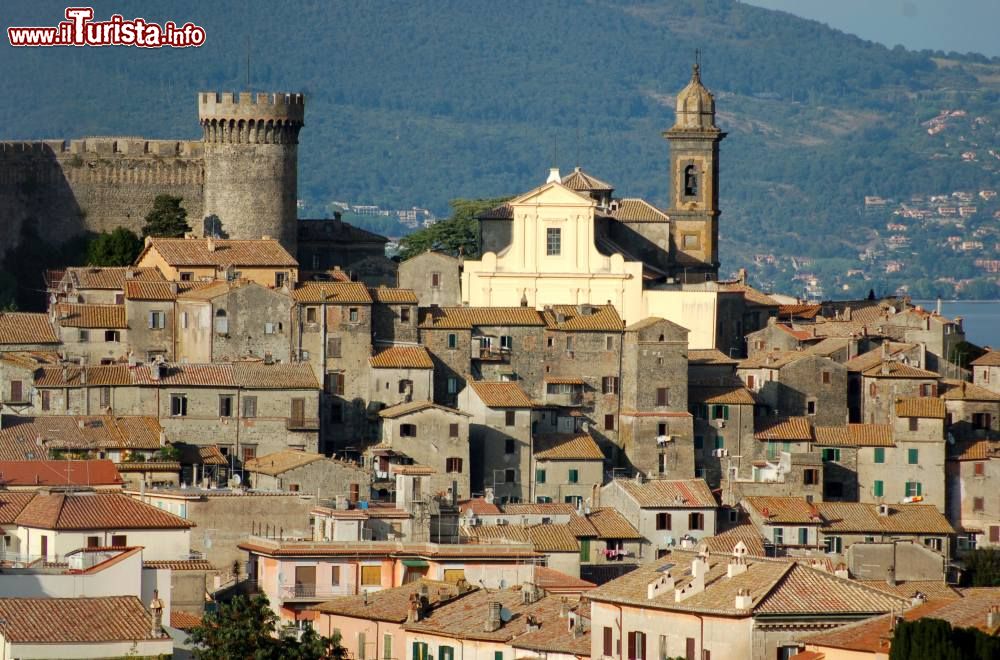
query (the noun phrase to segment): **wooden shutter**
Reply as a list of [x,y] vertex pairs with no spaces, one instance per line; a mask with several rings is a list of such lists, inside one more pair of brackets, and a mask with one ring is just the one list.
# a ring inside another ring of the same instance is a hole
[[993,525],[989,529],[989,539],[991,543],[1000,543],[1000,526]]
[[328,338],[327,343],[327,357],[341,357],[341,338]]
[[695,655],[695,638],[686,638],[686,660],[696,660]]
[[636,656],[636,634],[633,630],[627,633],[627,656],[628,660],[635,660]]
[[293,398],[291,401],[291,417],[293,421],[300,424],[304,421],[305,399],[303,398]]
[[[613,632],[611,627],[605,626],[603,629],[603,654],[606,656],[613,656]],[[1000,529],[995,527],[992,530]]]
[[646,651],[647,646],[646,639],[647,635],[644,633],[639,633],[639,638],[641,643],[639,650],[642,652],[640,657],[644,660],[648,657]]
[[18,402],[22,401],[23,390],[22,385],[22,381],[18,380],[11,380],[10,383],[10,400],[13,402]]

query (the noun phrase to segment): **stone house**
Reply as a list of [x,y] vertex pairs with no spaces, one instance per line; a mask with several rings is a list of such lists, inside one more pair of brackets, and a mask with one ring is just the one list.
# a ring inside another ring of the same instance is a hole
[[947,510],[948,518],[959,533],[959,551],[980,547],[1000,547],[1000,499],[996,494],[996,485],[1000,479],[1000,441],[983,439],[960,441],[947,460]]
[[671,478],[686,478],[694,475],[696,459],[692,451],[693,429],[691,416],[686,407],[689,396],[687,358],[688,330],[665,319],[649,317],[626,327],[621,339],[620,386],[620,407],[618,442],[629,467],[650,476],[670,474]]
[[378,428],[368,409],[371,389],[369,359],[372,353],[372,299],[368,289],[359,282],[310,282],[299,285],[292,293],[296,306],[295,336],[292,350],[298,353],[300,360],[310,365],[317,379],[324,383],[320,410],[324,452],[345,451],[358,455],[361,441],[377,439]]
[[583,503],[593,506],[596,492],[604,482],[604,454],[589,433],[569,434],[554,433],[534,435],[531,468],[527,473],[530,486],[529,502],[563,502],[578,506]]
[[694,420],[694,476],[705,479],[713,488],[718,488],[730,470],[735,469],[738,476],[747,477],[750,472],[750,457],[756,444],[754,437],[754,409],[756,402],[755,396],[736,379],[730,385],[693,385],[689,388],[688,405]]
[[186,283],[159,281],[128,280],[123,283],[124,305],[127,318],[131,320],[128,338],[128,347],[134,359],[141,361],[152,361],[157,358],[175,362],[177,341],[176,302],[179,293],[196,287],[207,286],[207,283]]
[[432,400],[434,391],[434,364],[428,350],[422,346],[406,346],[398,345],[381,349],[369,358],[371,383],[368,398],[369,402],[387,406],[413,401],[423,401]]
[[516,545],[529,544],[538,554],[545,556],[546,567],[579,579],[581,566],[581,542],[577,537],[574,528],[565,523],[544,522],[536,524],[471,525],[461,527],[461,538],[463,543],[508,543]]
[[[814,436],[812,420],[806,416],[789,417],[761,416],[755,419],[754,443],[749,459],[749,467],[751,471],[764,472],[767,468],[767,464],[778,460],[785,454],[810,452]],[[748,457],[744,455],[741,467],[745,471]]]
[[763,538],[766,550],[770,547],[775,557],[822,549],[819,533],[823,522],[816,504],[801,497],[773,496],[752,496],[742,498],[740,505]]
[[[879,501],[885,496],[884,477],[884,467],[886,452],[895,452],[892,426],[888,424],[850,424],[837,427],[816,427],[813,447],[821,454],[823,461],[823,499],[829,501]],[[884,480],[880,485],[875,485],[878,479]]]
[[989,350],[978,358],[970,363],[973,374],[973,383],[995,393],[1000,393],[1000,351]]
[[0,315],[0,353],[13,352],[54,351],[60,349],[60,339],[49,313],[3,312]]
[[145,245],[135,262],[135,268],[156,268],[165,279],[171,281],[206,281],[247,279],[265,287],[279,288],[292,285],[298,281],[298,261],[276,240],[268,238],[244,240],[228,240],[212,238],[159,238],[147,237]]
[[[444,407],[427,400],[406,402],[379,411],[382,422],[382,440],[379,446],[404,454],[419,464],[427,466],[435,471],[429,483],[433,493],[451,492],[454,497],[467,497],[470,492],[469,463],[469,414],[455,409]],[[453,491],[453,481],[458,489],[457,493]]]
[[50,271],[47,275],[47,286],[50,303],[93,304],[122,304],[127,282],[132,281],[151,282],[164,281],[163,275],[155,268],[113,267],[84,266],[80,267],[68,267],[61,271]]
[[176,353],[179,361],[202,363],[252,358],[265,359],[287,363],[297,356],[292,347],[293,329],[293,300],[287,287],[269,288],[248,280],[219,281],[178,293],[176,301]]
[[615,508],[633,524],[644,540],[640,553],[641,561],[647,563],[666,553],[674,546],[691,547],[703,537],[716,535],[717,527],[717,512],[718,504],[704,480],[697,479],[681,480],[661,480],[615,479],[600,488],[599,506]]
[[384,257],[387,238],[342,221],[339,212],[334,212],[334,218],[314,219],[300,219],[297,223],[297,254],[302,262],[301,266],[304,271],[323,272],[338,268],[349,270],[349,266],[360,260]]
[[800,350],[806,346],[819,342],[821,338],[817,338],[813,329],[797,329],[789,324],[779,322],[776,317],[770,317],[766,327],[746,335],[747,352],[750,358],[769,353]]
[[408,289],[380,287],[368,289],[373,301],[372,316],[372,340],[374,344],[416,343],[418,339],[417,321],[418,299],[414,291]]
[[717,385],[730,383],[736,375],[736,370],[739,360],[728,357],[717,349],[698,350],[690,349],[688,353],[688,380],[691,385]]
[[[893,447],[886,447],[884,452],[867,451],[859,455],[859,494],[861,501],[875,501],[898,502],[919,501],[933,505],[941,512],[945,512],[945,462],[944,401],[934,398],[918,397],[898,400],[895,405],[892,426]],[[880,488],[875,476],[881,477],[884,482]],[[874,462],[880,459],[885,460],[884,464]],[[873,463],[867,463],[870,455]]]
[[[483,492],[486,485],[491,484],[494,496],[500,503],[531,501],[531,473],[532,435],[538,433],[550,433],[555,431],[555,414],[538,408],[517,382],[497,382],[471,381],[459,397],[459,408],[470,415],[470,435],[471,487],[473,492]],[[494,471],[504,474],[502,479],[495,479]]]
[[962,378],[964,369],[956,364],[959,345],[966,340],[961,318],[951,320],[935,312],[930,312],[918,306],[890,316],[878,325],[879,332],[897,341],[923,345],[926,355],[925,368],[947,377]]
[[53,408],[50,394],[41,394],[33,390],[35,371],[44,366],[55,367],[61,364],[61,357],[58,353],[41,351],[13,351],[11,352],[0,352],[0,413],[8,415],[35,414],[36,408],[42,408],[46,412],[65,413],[66,410]]
[[994,392],[976,384],[942,378],[939,388],[940,397],[945,401],[946,415],[946,431],[951,437],[960,440],[994,436],[1000,434],[1000,393]]
[[925,397],[938,397],[939,377],[936,373],[910,366],[902,362],[893,360],[884,360],[861,373],[861,420],[871,424],[883,424],[891,422],[895,402],[902,398]]
[[421,307],[453,307],[461,304],[460,277],[461,261],[457,258],[440,252],[428,251],[399,263],[398,271],[398,287],[413,290]]
[[734,554],[701,554],[673,549],[660,558],[586,593],[591,603],[591,657],[670,658],[710,658],[714,660],[767,660],[791,657],[800,646],[792,637],[811,632],[897,610],[908,604],[909,600],[799,563],[746,557],[746,545],[740,546]]
[[764,328],[772,317],[776,316],[780,307],[779,303],[773,298],[746,283],[746,272],[741,270],[739,279],[732,281],[719,283],[718,303],[715,346],[728,356],[743,357],[747,355],[747,335]]
[[759,402],[773,413],[785,416],[809,416],[815,423],[825,425],[837,425],[845,423],[848,419],[847,398],[847,367],[827,358],[801,351],[791,352],[763,354],[741,361],[736,372],[751,391],[755,392]]
[[609,565],[616,566],[635,563],[640,556],[643,538],[636,529],[622,513],[611,507],[598,507],[585,510],[585,516],[574,516],[570,523],[580,541],[581,576],[589,574],[588,565],[592,566],[595,573],[603,566]]
[[122,304],[103,305],[89,304],[73,304],[63,303],[52,306],[52,321],[58,332],[63,352],[67,359],[84,364],[104,364],[120,360],[129,353],[129,323],[126,317],[126,307]]
[[370,475],[356,465],[317,454],[293,450],[281,450],[247,460],[243,466],[251,487],[259,490],[300,492],[316,494],[317,498],[332,499],[338,497],[351,497],[355,502],[361,497],[368,499],[370,491]]
[[862,411],[864,401],[863,382],[863,373],[887,360],[895,360],[916,368],[922,368],[925,362],[925,352],[922,346],[915,344],[900,343],[883,340],[879,346],[852,358],[844,363],[848,370],[848,402],[850,423],[859,423],[865,421]]

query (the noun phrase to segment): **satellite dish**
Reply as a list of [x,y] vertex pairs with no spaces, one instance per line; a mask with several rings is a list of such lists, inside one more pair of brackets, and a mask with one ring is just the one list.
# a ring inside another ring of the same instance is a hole
[[500,618],[502,622],[506,623],[510,621],[513,617],[513,613],[507,607],[502,607],[500,613]]

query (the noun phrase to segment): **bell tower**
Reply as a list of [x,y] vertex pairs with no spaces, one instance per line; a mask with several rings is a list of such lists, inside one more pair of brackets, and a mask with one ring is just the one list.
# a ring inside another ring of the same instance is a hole
[[718,218],[719,144],[726,135],[715,124],[715,105],[713,95],[701,84],[700,65],[696,62],[693,67],[691,81],[676,97],[676,120],[674,126],[663,133],[670,146],[670,206],[667,212],[671,219],[671,261],[673,265],[673,276],[684,282],[702,282],[708,280],[717,280],[719,264],[718,251]]

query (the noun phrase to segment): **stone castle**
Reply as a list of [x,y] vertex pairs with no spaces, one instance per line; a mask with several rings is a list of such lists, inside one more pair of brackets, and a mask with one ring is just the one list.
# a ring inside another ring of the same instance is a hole
[[34,222],[43,238],[60,242],[87,231],[110,231],[121,225],[139,233],[156,196],[166,194],[182,197],[193,232],[231,238],[259,238],[266,235],[278,239],[292,254],[296,254],[297,150],[299,132],[304,123],[305,102],[302,94],[207,93],[198,93],[198,111],[203,134],[202,141],[152,140],[136,137],[87,137],[82,139],[0,143],[0,218],[5,218],[0,233],[0,253],[18,242],[24,222]]

